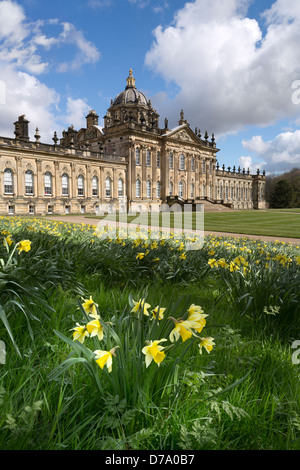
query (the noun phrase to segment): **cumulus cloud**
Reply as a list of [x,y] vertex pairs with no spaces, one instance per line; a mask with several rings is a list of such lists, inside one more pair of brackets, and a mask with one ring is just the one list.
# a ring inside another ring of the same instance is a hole
[[[70,23],[62,23],[56,18],[40,20],[31,23],[26,16],[23,7],[14,1],[4,0],[0,2],[0,135],[14,137],[14,123],[19,115],[25,114],[30,122],[30,133],[32,140],[35,128],[39,127],[42,142],[52,142],[53,132],[64,126],[65,122],[74,124],[74,126],[82,124],[82,116],[89,107],[83,99],[68,97],[66,114],[59,109],[60,97],[55,90],[49,87],[36,77],[43,73],[53,71],[67,72],[79,70],[84,64],[93,63],[99,60],[100,54],[95,45],[86,39],[82,31],[78,30]],[[70,61],[53,66],[42,57],[44,52],[54,47],[64,47],[69,45],[75,46],[76,50],[74,56]],[[61,32],[55,36],[47,36],[44,31],[44,27],[54,26],[60,26]]]
[[[243,147],[254,154],[254,158],[258,158],[260,161],[260,168],[264,167],[270,172],[281,172],[290,170],[296,167],[300,168],[300,129],[293,132],[285,132],[278,135],[273,139],[265,142],[261,136],[255,136],[250,140],[246,140],[242,141]],[[246,157],[251,165],[257,166],[257,163],[253,164],[253,157]]]
[[267,29],[264,35],[258,21],[247,16],[248,0],[197,0],[188,3],[176,13],[172,24],[166,27],[158,26],[153,33],[155,39],[145,58],[145,65],[164,78],[172,91],[177,90],[175,97],[169,95],[162,100],[162,95],[152,97],[153,104],[168,117],[171,124],[176,125],[175,119],[179,118],[179,112],[182,107],[190,124],[216,133],[218,139],[219,135],[238,132],[248,125],[265,126],[273,124],[279,119],[286,117],[296,117],[300,109],[292,103],[292,82],[300,78],[300,4],[298,0],[276,0],[270,9],[264,12],[263,18]]

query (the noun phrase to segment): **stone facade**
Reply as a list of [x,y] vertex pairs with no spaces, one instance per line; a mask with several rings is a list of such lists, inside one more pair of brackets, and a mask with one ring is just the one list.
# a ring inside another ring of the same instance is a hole
[[99,117],[93,109],[86,118],[86,128],[76,131],[73,126],[63,131],[61,140],[54,134],[53,145],[41,143],[38,128],[34,134],[35,141],[29,141],[29,121],[23,115],[15,123],[15,139],[0,137],[0,213],[22,215],[31,214],[100,213],[117,209],[121,211],[159,210],[163,203],[205,203],[215,207],[229,207],[237,209],[265,209],[265,174],[250,175],[250,171],[220,168],[216,160],[217,149],[213,133],[210,139],[206,131],[203,139],[199,130],[192,131],[181,110],[178,127],[169,130],[167,118],[164,123],[164,128],[159,128],[159,116],[143,93],[137,90],[131,69],[125,90],[115,98],[104,117],[104,128],[98,125]]

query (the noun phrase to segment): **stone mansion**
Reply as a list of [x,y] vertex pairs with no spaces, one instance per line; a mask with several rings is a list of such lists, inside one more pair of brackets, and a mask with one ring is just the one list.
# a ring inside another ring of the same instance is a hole
[[169,129],[168,120],[164,120],[164,128],[159,128],[159,116],[149,100],[136,87],[131,68],[126,87],[111,103],[104,117],[104,127],[98,126],[99,117],[93,109],[86,117],[86,127],[76,131],[73,126],[63,131],[60,140],[55,131],[52,145],[42,143],[38,128],[32,141],[29,136],[29,122],[23,114],[15,123],[15,138],[0,137],[0,214],[24,215],[29,214],[67,214],[111,212],[115,208],[121,211],[156,211],[165,203],[171,205],[175,202],[179,203],[204,204],[205,208],[262,209],[266,207],[265,196],[265,173],[250,174],[250,170],[220,167],[216,159],[217,149],[214,134],[210,137],[206,131],[203,136],[197,128],[193,131],[181,111],[177,128]]

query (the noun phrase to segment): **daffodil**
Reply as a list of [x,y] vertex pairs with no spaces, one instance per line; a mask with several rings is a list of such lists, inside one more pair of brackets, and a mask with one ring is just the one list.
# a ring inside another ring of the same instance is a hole
[[141,310],[144,315],[149,316],[149,314],[148,310],[151,306],[151,305],[145,302],[145,299],[141,299],[137,302],[133,301],[134,305],[133,310],[132,308],[131,313],[136,313],[140,311]]
[[163,361],[165,357],[165,353],[163,351],[164,347],[160,346],[159,343],[167,341],[167,339],[162,339],[148,342],[150,341],[145,342],[148,344],[142,349],[142,353],[147,357],[145,357],[146,367],[147,367],[151,364],[152,360],[159,366],[162,361]]
[[88,323],[87,324],[86,326],[87,330],[91,337],[97,336],[100,341],[103,339],[103,327],[98,319],[96,319]]
[[218,263],[217,263],[216,259],[209,259],[208,263],[211,268],[216,267],[218,267]]
[[150,312],[153,314],[153,318],[158,318],[158,320],[162,320],[164,316],[164,312],[166,309],[167,308],[162,308],[158,306]]
[[181,320],[177,320],[171,317],[169,317],[170,319],[174,321],[175,327],[171,332],[169,336],[170,341],[172,342],[177,341],[181,336],[183,343],[193,335],[192,328],[193,328],[192,323],[186,320],[186,321]]
[[4,239],[5,241],[3,241],[5,246],[5,242],[6,240],[6,242],[10,247],[13,242],[12,238],[11,240],[11,235],[9,235]]
[[82,305],[82,306],[85,311],[89,316],[98,320],[100,319],[100,317],[97,312],[98,303],[97,305],[93,300],[91,295],[89,300],[84,299],[83,298],[84,302]]
[[31,247],[31,241],[29,240],[23,240],[18,243],[17,247],[20,254],[23,251],[27,252],[30,251]]
[[186,253],[185,252],[183,253],[178,257],[182,260],[186,260]]
[[216,344],[213,342],[214,338],[210,337],[207,338],[201,338],[201,340],[198,346],[199,346],[199,351],[201,355],[202,353],[202,348],[205,348],[208,353],[210,353],[213,348],[213,346]]
[[94,351],[95,357],[96,362],[103,371],[103,369],[106,364],[109,374],[112,370],[112,360],[113,362],[112,356],[116,356],[115,353],[117,346],[109,351],[99,350]]
[[139,253],[138,253],[136,257],[136,259],[140,259],[140,260],[144,258],[145,257],[145,253],[141,253],[143,252]]
[[74,340],[78,340],[81,343],[83,343],[85,339],[86,336],[89,336],[89,334],[85,326],[82,326],[77,323],[76,324],[77,326],[71,330],[74,330],[73,337]]

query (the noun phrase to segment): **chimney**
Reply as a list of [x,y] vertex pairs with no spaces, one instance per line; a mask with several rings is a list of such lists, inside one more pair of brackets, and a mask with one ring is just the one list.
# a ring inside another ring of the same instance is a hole
[[15,128],[14,134],[16,139],[24,141],[29,142],[29,136],[28,127],[29,121],[27,120],[25,115],[23,115],[18,117],[18,122],[17,120],[14,124]]

